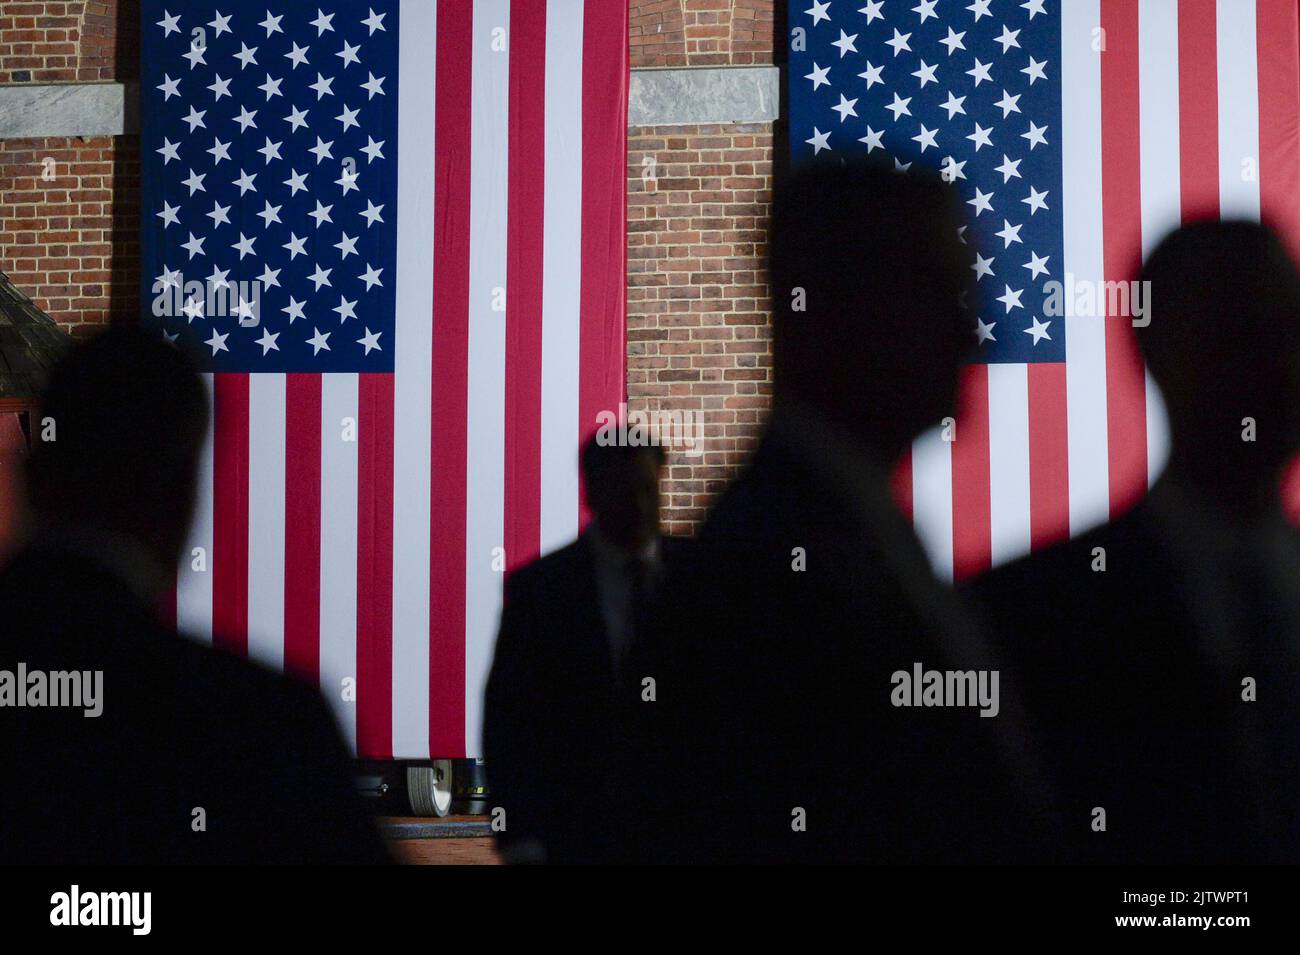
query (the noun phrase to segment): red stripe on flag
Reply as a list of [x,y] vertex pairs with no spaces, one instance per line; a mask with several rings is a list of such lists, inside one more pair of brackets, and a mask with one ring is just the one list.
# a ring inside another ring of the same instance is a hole
[[[1101,23],[1107,43],[1101,61],[1103,255],[1106,281],[1127,283],[1137,275],[1141,255],[1138,5],[1130,0],[1101,0]],[[1144,495],[1147,484],[1147,455],[1144,371],[1128,315],[1112,316],[1108,305],[1106,321],[1107,417],[1110,515],[1115,518]]]
[[214,375],[213,454],[213,534],[210,566],[213,588],[212,629],[214,646],[243,655],[247,654],[248,578],[249,433],[249,379],[247,373],[219,373]]
[[320,662],[321,472],[322,431],[322,380],[319,374],[291,373],[286,375],[285,509],[284,662],[286,672],[313,684],[319,682]]
[[[603,410],[613,411],[626,394],[626,357],[625,326],[626,298],[626,137],[629,70],[627,35],[629,5],[602,0],[584,0],[582,120],[583,127],[581,275],[578,439],[583,441],[596,430],[596,415]],[[580,518],[584,523],[588,515],[585,504],[580,504]]]
[[1028,382],[1029,475],[1030,495],[1031,550],[1037,550],[1069,537],[1068,433],[1065,363],[1032,363],[1027,366]]
[[373,758],[392,758],[392,621],[393,587],[393,475],[394,375],[371,373],[359,375],[358,446],[357,631],[357,751]]
[[1262,216],[1287,239],[1293,256],[1300,262],[1300,7],[1295,0],[1257,0],[1257,56],[1260,114],[1259,127],[1260,149],[1260,195]]
[[430,658],[429,690],[430,754],[436,757],[459,757],[465,751],[466,564],[467,451],[469,244],[469,199],[471,148],[472,3],[468,0],[441,0],[436,31],[435,158],[435,186],[431,465]]
[[961,373],[956,431],[952,447],[952,501],[953,515],[954,579],[961,581],[988,570],[991,565],[991,491],[988,365],[981,363],[966,365]]
[[529,0],[512,0],[511,23],[507,241],[505,449],[504,544],[508,571],[535,558],[540,548],[541,476],[542,289],[544,243],[546,6]]
[[1220,206],[1219,191],[1219,143],[1216,12],[1216,0],[1178,0],[1179,115],[1181,203],[1183,221],[1218,218]]
[[914,517],[913,480],[912,454],[909,448],[903,454],[898,461],[891,475],[891,489],[894,499],[900,510],[910,522]]
[[[159,598],[158,606],[159,620],[163,626],[172,629],[176,629],[178,625],[177,616],[177,588],[178,584],[177,575],[173,570],[170,576],[170,582]],[[181,561],[189,562],[189,556],[186,552],[181,554]]]
[[[1257,0],[1257,59],[1260,117],[1259,124],[1261,217],[1276,229],[1287,243],[1294,258],[1300,262],[1300,5],[1294,0]],[[1282,485],[1283,500],[1294,523],[1300,524],[1300,458],[1288,470]]]

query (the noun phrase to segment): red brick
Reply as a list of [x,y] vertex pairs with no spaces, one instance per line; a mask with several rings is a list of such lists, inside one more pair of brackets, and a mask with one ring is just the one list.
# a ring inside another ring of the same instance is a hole
[[[44,309],[75,334],[84,334],[107,322],[114,311],[128,311],[137,308],[138,264],[135,212],[138,202],[138,145],[132,140],[56,138],[0,141],[0,232],[7,240],[0,248],[0,267]],[[56,159],[60,178],[48,183],[33,176],[46,156]],[[110,192],[101,186],[111,182],[115,189]]]

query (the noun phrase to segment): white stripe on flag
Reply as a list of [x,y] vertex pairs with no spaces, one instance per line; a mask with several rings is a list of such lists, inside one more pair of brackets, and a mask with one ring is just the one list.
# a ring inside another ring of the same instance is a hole
[[991,562],[995,566],[1029,553],[1031,540],[1028,380],[1027,365],[1020,363],[1009,364],[993,363],[988,366],[988,397],[990,481]]
[[916,531],[939,578],[949,581],[954,577],[953,501],[952,480],[952,442],[943,440],[940,429],[932,429],[913,441],[913,520]]
[[[1104,275],[1101,166],[1101,55],[1092,47],[1097,40],[1100,21],[1099,0],[1074,0],[1062,5],[1062,114],[1064,270],[1080,281],[1099,282]],[[1066,317],[1067,364],[1066,379],[1070,532],[1075,535],[1108,519],[1109,501],[1105,327],[1100,317]]]
[[429,717],[432,346],[435,125],[429,107],[435,101],[436,3],[419,0],[403,0],[400,11],[397,249],[396,286],[396,342],[394,380],[394,469],[392,687],[393,756],[429,757]]
[[[204,374],[202,378],[207,399],[209,423],[199,461],[194,516],[178,568],[177,591],[177,625],[181,633],[205,643],[211,643],[213,598],[212,577],[213,499],[214,383],[212,374]],[[193,570],[194,548],[203,548],[204,570]]]
[[[334,709],[343,737],[355,753],[356,743],[357,612],[358,483],[358,444],[356,438],[359,409],[358,375],[353,373],[321,375],[321,465],[320,586],[320,684],[323,695]],[[349,700],[342,700],[343,680],[350,680],[353,691]]]
[[1148,486],[1154,483],[1162,473],[1168,461],[1170,446],[1170,434],[1167,411],[1158,386],[1150,373],[1145,372],[1145,387],[1147,422],[1147,440]]
[[1216,11],[1219,133],[1220,212],[1222,219],[1243,218],[1253,220],[1260,219],[1259,168],[1259,114],[1255,0],[1218,0]]
[[[1142,253],[1144,261],[1162,238],[1181,223],[1181,159],[1178,32],[1178,6],[1159,0],[1141,0],[1139,10],[1139,102],[1141,122],[1140,167]],[[1163,469],[1169,451],[1168,422],[1159,390],[1148,372],[1145,377],[1148,484],[1153,483]]]
[[540,551],[544,554],[570,542],[578,530],[579,474],[573,445],[579,410],[580,309],[581,273],[583,10],[582,2],[548,3],[546,27],[544,170],[544,238],[542,330]]
[[509,36],[510,0],[475,0],[472,29],[472,89],[469,256],[467,447],[465,725],[466,753],[480,751],[482,692],[490,664],[500,605],[503,566],[493,564],[504,545],[504,441],[506,336],[504,302],[507,274],[507,165],[509,141],[509,52],[494,49],[502,30]]
[[282,670],[284,661],[285,504],[286,406],[286,378],[283,373],[249,374],[249,398],[248,607],[248,652],[250,657],[276,670]]
[[1177,5],[1157,0],[1141,0],[1139,8],[1139,105],[1141,121],[1140,166],[1142,254],[1148,256],[1160,239],[1181,223],[1181,179],[1178,14]]

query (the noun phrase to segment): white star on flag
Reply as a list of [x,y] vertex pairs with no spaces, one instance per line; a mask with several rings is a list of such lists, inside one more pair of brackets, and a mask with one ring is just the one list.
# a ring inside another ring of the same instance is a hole
[[1048,327],[1051,323],[1050,321],[1042,322],[1036,317],[1034,317],[1030,328],[1024,330],[1026,334],[1033,336],[1033,345],[1035,346],[1043,339],[1051,340],[1051,336],[1048,332]]
[[356,300],[349,301],[346,297],[341,295],[339,306],[331,309],[340,315],[340,325],[349,318],[356,318],[355,309],[357,302]]
[[1006,312],[1008,313],[1014,308],[1023,308],[1020,299],[1024,289],[1013,291],[1009,285],[1004,285],[1005,290],[1003,295],[996,298],[996,300],[1004,304]]
[[226,341],[230,333],[218,333],[214,329],[210,338],[204,343],[209,345],[212,349],[212,353],[214,356],[220,351],[229,351]]
[[264,357],[271,350],[280,350],[277,341],[280,333],[271,333],[269,329],[264,327],[261,337],[257,340],[257,344],[262,346]]
[[829,149],[829,141],[830,131],[823,133],[814,126],[813,136],[804,141],[814,146],[815,155],[823,149]]
[[974,198],[966,202],[974,207],[976,218],[984,211],[992,211],[991,200],[993,196],[993,192],[984,193],[976,186]]
[[1047,191],[1040,192],[1031,186],[1029,196],[1021,200],[1030,206],[1031,211],[1031,215],[1036,214],[1040,209],[1045,211],[1048,207],[1046,203]]
[[912,35],[911,33],[901,34],[895,27],[893,39],[884,42],[894,50],[894,56],[896,57],[903,51],[911,52],[911,48],[908,42]]
[[1030,262],[1024,264],[1023,267],[1030,270],[1032,279],[1037,279],[1040,274],[1049,274],[1047,263],[1049,256],[1038,256],[1037,253],[1031,251],[1031,258]]

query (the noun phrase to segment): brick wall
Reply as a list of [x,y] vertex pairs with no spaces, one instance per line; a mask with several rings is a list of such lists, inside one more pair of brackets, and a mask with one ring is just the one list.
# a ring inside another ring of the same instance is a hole
[[[0,266],[37,304],[76,335],[106,323],[112,314],[133,313],[138,307],[138,222],[139,178],[138,145],[133,137],[0,140]],[[0,85],[134,80],[138,70],[138,4],[129,0],[86,0],[82,2],[32,2],[0,0]]]
[[630,54],[633,67],[665,67],[769,64],[774,62],[774,0],[630,0]]
[[770,124],[648,127],[629,130],[628,235],[628,389],[630,410],[687,410],[702,415],[705,439],[703,454],[670,453],[665,484],[666,523],[671,533],[691,533],[711,499],[736,470],[752,447],[770,396],[771,366],[770,332],[771,310],[763,267],[765,222],[771,198],[774,138]]
[[[753,442],[770,389],[770,312],[762,271],[762,224],[770,195],[775,131],[770,124],[629,129],[629,397],[633,409],[688,409],[703,414],[707,449],[701,458],[673,453],[665,483],[666,519],[672,532],[689,533]],[[138,147],[132,138],[0,140],[0,267],[64,326],[78,334],[138,309]],[[138,73],[138,3],[133,0],[46,2],[0,0],[0,84],[132,80]],[[783,0],[630,0],[631,63],[634,68],[766,64],[775,62],[774,23],[784,19]],[[41,178],[52,159],[53,179]]]
[[0,267],[35,303],[75,335],[104,325],[112,314],[133,314],[138,308],[138,249],[139,181],[138,142],[130,137],[0,140]]
[[[769,210],[774,154],[784,146],[773,124],[720,126],[645,127],[629,129],[628,236],[628,389],[630,410],[689,410],[703,416],[705,438],[703,455],[670,452],[664,485],[665,523],[670,533],[692,534],[714,498],[751,451],[771,397],[771,308],[763,269],[765,220]],[[784,0],[632,0],[630,14],[631,61],[634,68],[771,64],[779,60],[773,26],[785,18]]]
[[80,0],[65,2],[26,2],[22,0],[0,0],[0,84],[29,83],[92,82],[133,79],[137,74],[138,46],[138,4],[129,0]]

